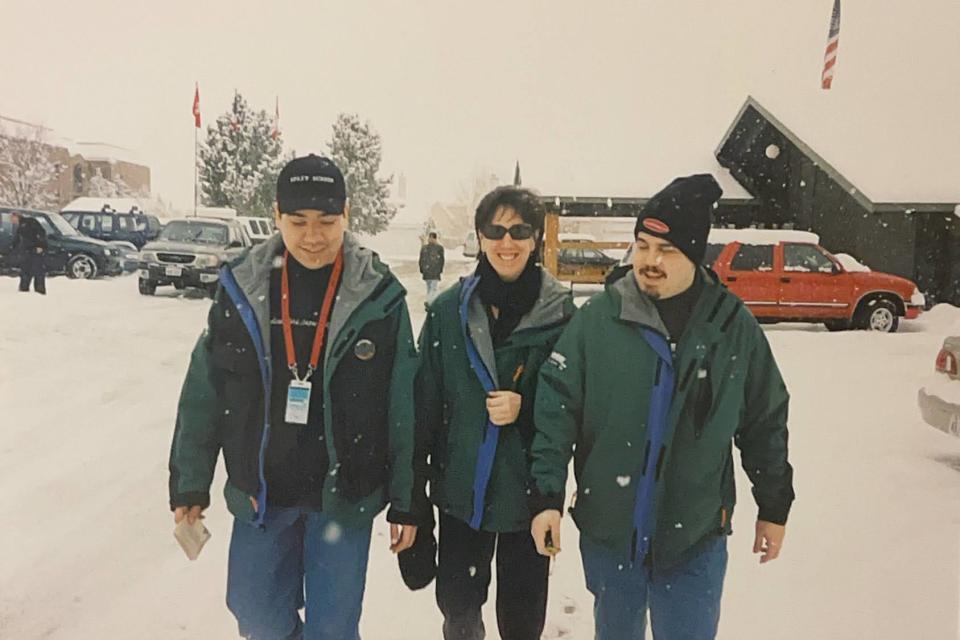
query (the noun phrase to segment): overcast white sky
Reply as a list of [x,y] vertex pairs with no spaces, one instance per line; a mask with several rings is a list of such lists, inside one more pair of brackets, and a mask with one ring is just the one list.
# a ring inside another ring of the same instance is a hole
[[874,200],[960,201],[960,4],[954,0],[891,2],[844,0],[839,59],[833,91],[821,91],[819,81],[832,0],[655,0],[533,1],[284,2],[282,6],[233,0],[144,2],[92,0],[75,3],[2,0],[3,54],[0,58],[0,115],[46,124],[72,139],[104,141],[134,149],[152,170],[154,191],[186,209],[192,202],[194,128],[190,111],[195,80],[199,82],[204,125],[226,109],[236,88],[256,107],[271,110],[278,95],[285,146],[300,152],[322,150],[337,112],[352,111],[370,120],[383,137],[385,170],[407,175],[412,216],[431,202],[448,198],[477,170],[492,170],[508,181],[519,158],[525,183],[549,194],[648,196],[676,175],[716,169],[712,153],[748,94],[753,95]]

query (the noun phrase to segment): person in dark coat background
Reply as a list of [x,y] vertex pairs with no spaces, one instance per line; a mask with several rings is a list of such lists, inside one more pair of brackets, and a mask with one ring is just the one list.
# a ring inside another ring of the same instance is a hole
[[445,252],[443,246],[439,244],[437,232],[429,232],[428,243],[421,247],[419,258],[419,270],[426,284],[427,295],[426,304],[429,305],[437,295],[445,260]]
[[32,280],[35,292],[46,295],[45,282],[46,270],[44,260],[48,245],[46,232],[36,219],[13,212],[12,218],[16,231],[13,244],[13,250],[20,253],[20,278],[19,291],[28,292]]

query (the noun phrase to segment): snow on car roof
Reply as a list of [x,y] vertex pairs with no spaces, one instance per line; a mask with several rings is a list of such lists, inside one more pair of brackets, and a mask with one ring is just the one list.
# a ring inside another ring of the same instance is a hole
[[733,242],[756,245],[775,244],[782,242],[793,242],[819,244],[821,238],[815,233],[806,231],[794,230],[766,229],[735,229],[711,228],[708,238],[708,243],[715,244],[726,244]]
[[118,213],[126,213],[135,208],[142,212],[144,208],[140,200],[135,198],[121,198],[99,197],[84,196],[76,198],[63,207],[60,211],[65,212],[73,211],[99,213],[106,206]]

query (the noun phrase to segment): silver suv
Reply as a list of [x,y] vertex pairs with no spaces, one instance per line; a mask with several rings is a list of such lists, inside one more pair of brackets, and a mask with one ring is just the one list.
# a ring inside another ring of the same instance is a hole
[[230,220],[218,220],[206,218],[188,218],[169,221],[158,238],[144,246],[140,254],[139,269],[139,292],[144,295],[153,295],[158,286],[173,285],[176,289],[197,288],[205,290],[212,299],[218,285],[220,266],[236,257],[253,244],[240,223]]

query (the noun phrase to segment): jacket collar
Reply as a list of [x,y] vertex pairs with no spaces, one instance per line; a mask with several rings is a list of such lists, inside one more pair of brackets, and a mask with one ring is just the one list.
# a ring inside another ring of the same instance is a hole
[[[652,299],[640,289],[632,268],[625,276],[615,282],[610,288],[619,295],[620,301],[619,318],[624,321],[644,326],[659,332],[665,336],[669,335],[667,330]],[[703,289],[690,321],[695,323],[703,314],[704,307],[712,307],[718,297],[724,290],[717,277],[711,270],[701,267],[700,275],[703,279]]]
[[[532,310],[523,316],[513,333],[552,326],[561,322],[572,314],[571,294],[568,288],[543,269],[539,297]],[[495,383],[497,383],[497,369],[489,319],[478,294],[475,289],[468,304],[467,322],[471,337],[479,354]]]
[[[369,298],[385,278],[385,274],[376,268],[379,260],[374,252],[361,246],[353,233],[345,232],[343,245],[344,261],[339,292],[332,310],[325,352],[329,355],[330,346],[356,309]],[[265,351],[269,356],[270,346],[270,271],[280,264],[278,259],[283,249],[282,237],[278,232],[266,241],[254,247],[237,261],[232,268],[234,276],[256,316],[263,338]]]

